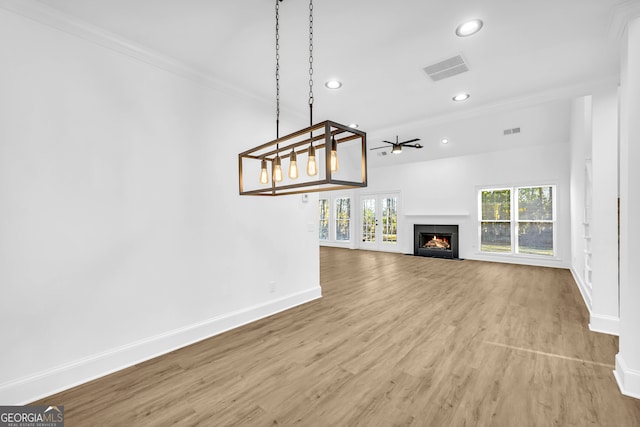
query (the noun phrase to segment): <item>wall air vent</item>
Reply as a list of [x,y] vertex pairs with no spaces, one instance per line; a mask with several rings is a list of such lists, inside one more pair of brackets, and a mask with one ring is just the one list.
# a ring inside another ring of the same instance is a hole
[[461,55],[452,57],[424,68],[424,70],[427,74],[434,82],[469,71],[468,67]]
[[508,135],[520,133],[521,131],[520,127],[516,127],[518,128],[505,129],[503,132],[504,135]]

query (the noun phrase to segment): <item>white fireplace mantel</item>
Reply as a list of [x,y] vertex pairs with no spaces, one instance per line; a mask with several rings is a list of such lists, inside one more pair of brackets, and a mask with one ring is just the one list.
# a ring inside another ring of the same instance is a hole
[[467,212],[423,212],[425,213],[417,212],[405,213],[404,216],[409,217],[467,217],[471,215]]

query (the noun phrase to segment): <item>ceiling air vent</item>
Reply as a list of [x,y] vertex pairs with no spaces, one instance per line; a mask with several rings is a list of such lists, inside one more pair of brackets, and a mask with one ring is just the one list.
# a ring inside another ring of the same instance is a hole
[[506,129],[503,132],[504,135],[508,135],[520,133],[521,131],[520,127],[516,127],[518,128]]
[[452,57],[424,68],[424,70],[427,74],[434,82],[469,71],[468,67],[461,55]]
[[388,153],[386,151],[382,151],[377,153],[379,157],[380,156],[386,156]]

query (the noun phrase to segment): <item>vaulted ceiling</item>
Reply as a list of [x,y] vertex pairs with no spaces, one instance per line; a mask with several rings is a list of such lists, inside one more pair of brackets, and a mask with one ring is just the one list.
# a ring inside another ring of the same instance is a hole
[[[587,93],[604,82],[616,82],[619,66],[616,16],[630,0],[458,0],[454,1],[432,0],[314,0],[314,121],[329,119],[346,124],[354,122],[368,133],[370,147],[380,145],[381,140],[421,138],[425,148],[412,158],[423,159],[503,148],[509,144],[532,144],[556,135],[560,141],[566,141],[569,99]],[[201,0],[39,0],[44,5],[178,61],[225,84],[275,105],[275,0],[214,1]],[[282,122],[292,131],[308,125],[308,0],[284,0],[280,5],[281,75]],[[423,68],[458,54],[468,63],[469,71],[434,83]],[[472,17],[484,20],[482,31],[464,39],[455,35],[456,26]],[[477,147],[478,135],[496,136],[495,146]],[[503,138],[503,129],[520,126],[523,133],[510,140]],[[335,77],[344,84],[340,90],[325,89],[324,82]],[[466,102],[452,102],[452,97],[461,91],[472,95]],[[451,140],[445,150],[439,143],[441,136]],[[373,165],[389,160],[371,155]]]

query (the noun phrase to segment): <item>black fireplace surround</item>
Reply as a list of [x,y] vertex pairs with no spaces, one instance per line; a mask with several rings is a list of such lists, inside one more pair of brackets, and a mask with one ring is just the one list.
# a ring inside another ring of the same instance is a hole
[[458,225],[432,225],[414,224],[414,255],[419,256],[453,259],[459,259],[458,244]]

